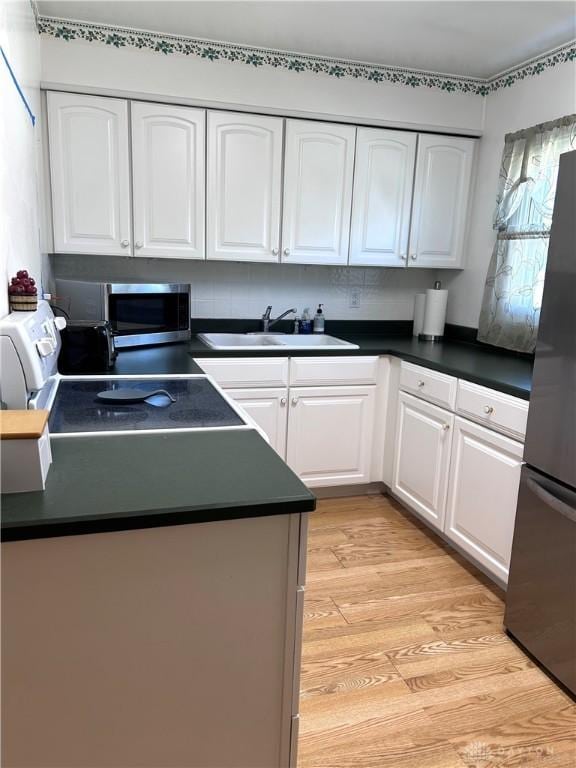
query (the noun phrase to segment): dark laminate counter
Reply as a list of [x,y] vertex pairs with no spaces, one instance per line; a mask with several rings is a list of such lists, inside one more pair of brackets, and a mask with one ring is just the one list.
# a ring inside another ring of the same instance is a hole
[[[54,461],[49,473],[45,492],[6,495],[2,497],[2,539],[8,540],[210,521],[314,510],[315,498],[255,430],[148,435],[77,437],[52,440]],[[358,333],[327,327],[328,332],[359,345],[359,349],[315,351],[276,349],[264,351],[220,351],[209,348],[199,340],[120,352],[112,375],[160,374],[198,374],[203,372],[193,359],[214,357],[391,355],[528,400],[530,394],[532,367],[531,360],[479,345],[448,340],[435,345],[417,341],[413,336],[381,333]]]
[[311,511],[315,508],[315,498],[255,430],[238,430],[147,435],[52,438],[53,463],[49,471],[45,492],[2,495],[2,537],[4,541],[202,522]]
[[203,374],[202,370],[194,361],[194,356],[186,343],[174,343],[155,346],[123,350],[118,353],[112,375],[163,374]]
[[188,343],[173,344],[162,347],[128,351],[119,353],[114,373],[201,373],[193,358],[224,357],[252,357],[311,356],[390,355],[528,400],[530,396],[532,372],[532,360],[520,356],[480,345],[447,340],[439,344],[420,342],[413,336],[343,333],[327,327],[327,332],[359,345],[359,349],[317,351],[274,349],[263,351],[221,351],[210,348],[195,337]]

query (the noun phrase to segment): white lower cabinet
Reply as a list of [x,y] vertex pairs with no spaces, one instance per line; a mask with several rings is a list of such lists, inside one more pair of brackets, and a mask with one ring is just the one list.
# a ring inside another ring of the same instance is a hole
[[286,445],[288,404],[288,390],[284,388],[275,388],[265,389],[256,388],[252,389],[237,389],[227,390],[228,396],[240,405],[252,418],[268,437],[270,444],[282,458],[286,459]]
[[462,418],[456,417],[453,441],[449,496],[445,529],[447,536],[502,581],[507,581],[524,445]]
[[444,524],[450,457],[451,431],[455,418],[450,412],[414,397],[404,392],[400,392],[398,402],[397,426],[392,487],[394,494],[429,522],[433,527],[442,530]]
[[309,487],[329,486],[366,483],[370,481],[371,454],[376,392],[376,386],[340,386],[336,387],[290,387],[289,420],[287,446],[287,463]]

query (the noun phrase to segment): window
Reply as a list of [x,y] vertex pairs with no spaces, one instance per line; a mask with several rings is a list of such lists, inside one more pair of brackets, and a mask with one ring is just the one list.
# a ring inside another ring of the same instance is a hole
[[545,270],[560,154],[576,148],[576,114],[506,136],[501,168],[494,227],[497,231],[496,242],[488,272],[479,324],[478,340],[522,352],[531,352],[535,349]]

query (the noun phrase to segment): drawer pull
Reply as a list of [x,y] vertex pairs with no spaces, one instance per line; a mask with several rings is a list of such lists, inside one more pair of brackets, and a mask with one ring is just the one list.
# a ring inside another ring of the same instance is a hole
[[295,406],[296,406],[298,402],[298,398],[297,397],[293,397],[292,400],[292,405]]
[[493,414],[494,410],[495,409],[491,406],[485,406],[484,409],[484,414],[485,412],[488,416],[489,415]]
[[450,429],[450,425],[448,424],[444,424],[442,425],[442,429],[445,433],[446,432]]
[[419,380],[417,385],[419,388],[423,388],[425,385],[425,381],[421,380]]
[[282,397],[280,400],[280,402],[281,406],[285,406],[287,403],[287,399],[286,397]]

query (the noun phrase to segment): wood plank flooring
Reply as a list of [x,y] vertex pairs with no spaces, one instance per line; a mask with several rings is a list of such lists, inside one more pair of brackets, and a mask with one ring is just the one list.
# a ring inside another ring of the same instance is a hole
[[498,768],[506,766],[530,766],[534,768],[576,768],[576,705],[538,669],[503,632],[503,592],[393,501],[380,495],[321,501],[310,522],[301,683],[299,768]]

